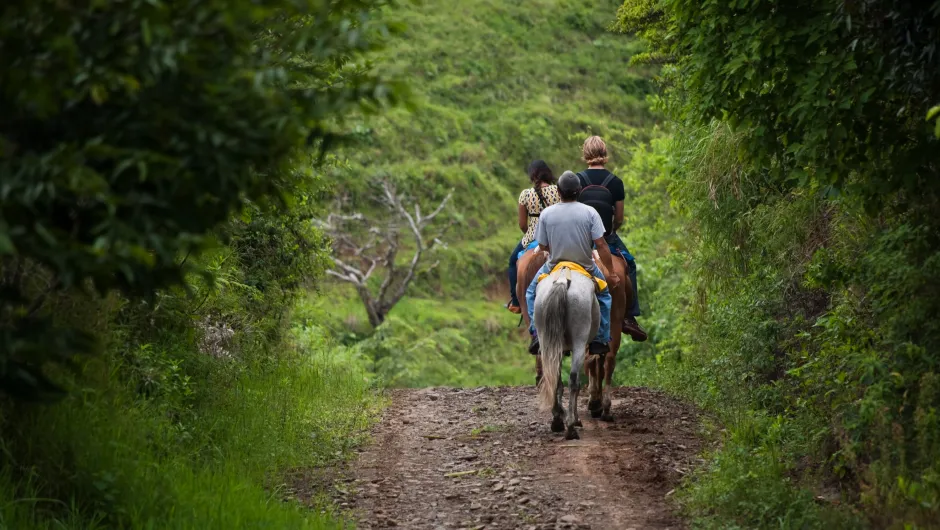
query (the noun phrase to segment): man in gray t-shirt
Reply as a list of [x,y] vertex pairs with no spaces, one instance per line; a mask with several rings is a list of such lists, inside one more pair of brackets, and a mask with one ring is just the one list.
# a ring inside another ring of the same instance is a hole
[[541,212],[534,239],[550,251],[549,266],[553,267],[562,261],[573,261],[588,270],[595,268],[592,252],[595,240],[604,237],[605,230],[602,220],[595,209],[577,201],[563,202],[553,205]]
[[[533,338],[529,350],[533,355],[539,352],[539,344],[534,322],[534,304],[538,276],[549,272],[558,262],[569,261],[577,263],[596,276],[603,278],[603,274],[594,264],[592,252],[595,246],[608,271],[612,271],[612,258],[604,237],[605,227],[596,209],[576,201],[581,190],[580,179],[570,171],[566,171],[559,179],[558,184],[562,202],[549,207],[541,212],[536,235],[540,250],[549,252],[549,259],[530,284],[526,293],[527,305],[530,321],[530,332]],[[611,295],[606,288],[598,296],[601,318],[598,334],[589,347],[592,355],[609,352]],[[618,285],[620,280],[614,273],[609,281],[611,287]]]

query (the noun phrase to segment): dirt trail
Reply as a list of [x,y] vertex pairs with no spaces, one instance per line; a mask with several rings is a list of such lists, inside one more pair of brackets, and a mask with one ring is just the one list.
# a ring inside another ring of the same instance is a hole
[[621,388],[613,391],[615,421],[609,424],[592,419],[585,409],[581,415],[584,426],[580,440],[568,441],[549,430],[550,414],[536,412],[533,387],[504,388],[399,390],[391,391],[392,403],[374,432],[373,443],[361,451],[333,492],[338,506],[355,514],[359,528],[458,529],[512,529],[583,528],[608,529],[677,529],[685,526],[675,515],[668,494],[696,461],[700,448],[698,416],[694,409],[660,393],[640,388]]

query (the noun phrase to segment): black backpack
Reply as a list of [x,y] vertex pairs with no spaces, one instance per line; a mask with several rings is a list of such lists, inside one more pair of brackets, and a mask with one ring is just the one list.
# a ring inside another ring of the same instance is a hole
[[607,186],[616,176],[608,171],[608,175],[600,185],[591,184],[584,173],[577,174],[582,186],[582,190],[579,196],[579,202],[590,206],[596,210],[601,217],[605,230],[605,236],[610,235],[613,230],[613,226],[615,203],[613,196]]

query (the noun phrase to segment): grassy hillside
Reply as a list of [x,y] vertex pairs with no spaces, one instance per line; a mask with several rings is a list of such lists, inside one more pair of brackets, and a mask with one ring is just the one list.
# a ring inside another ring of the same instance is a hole
[[[386,328],[364,346],[370,351],[396,348],[395,361],[375,366],[385,379],[403,385],[505,383],[531,382],[530,359],[513,339],[518,318],[501,309],[509,294],[491,284],[503,282],[508,253],[521,235],[516,227],[515,203],[521,189],[529,184],[524,170],[532,159],[545,158],[557,173],[580,167],[580,145],[588,134],[601,134],[609,141],[614,171],[628,163],[633,149],[645,140],[653,119],[645,98],[653,87],[642,70],[626,68],[631,56],[640,50],[633,40],[605,31],[612,22],[617,2],[588,3],[563,0],[543,0],[522,3],[473,0],[459,3],[431,0],[389,14],[408,28],[404,35],[394,40],[377,60],[387,72],[402,76],[414,91],[416,109],[397,109],[380,117],[361,120],[356,127],[359,143],[346,151],[349,165],[332,173],[338,192],[349,194],[351,207],[374,211],[378,179],[390,177],[403,189],[432,203],[453,188],[452,212],[456,222],[445,238],[448,248],[436,254],[442,264],[414,286],[410,299],[396,307]],[[346,322],[358,333],[369,331],[355,324],[365,320],[351,301],[312,313],[309,319]],[[327,287],[331,297],[353,298],[353,291]],[[472,376],[467,374],[467,359],[472,359]]]

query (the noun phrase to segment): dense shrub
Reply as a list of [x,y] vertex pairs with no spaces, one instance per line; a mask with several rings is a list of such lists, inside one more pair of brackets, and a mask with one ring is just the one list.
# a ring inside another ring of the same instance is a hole
[[133,297],[183,283],[196,262],[184,257],[207,248],[220,233],[215,230],[254,199],[286,197],[310,178],[305,168],[289,169],[300,147],[325,146],[337,135],[336,121],[358,105],[370,109],[397,94],[350,57],[373,48],[384,28],[361,15],[385,1],[333,2],[273,0],[268,2],[110,1],[66,7],[56,2],[24,0],[5,3],[0,22],[3,61],[0,65],[0,213],[0,253],[4,275],[0,314],[0,374],[6,389],[34,394],[41,388],[41,363],[91,350],[91,337],[79,328],[65,328],[42,312],[44,301],[58,293],[90,288],[104,294],[115,287]]
[[[633,352],[644,358],[633,379],[651,381],[687,395],[720,413],[730,433],[683,498],[705,526],[776,527],[856,527],[864,523],[837,505],[861,507],[863,518],[875,527],[931,527],[940,512],[937,377],[940,370],[938,235],[938,141],[924,117],[940,95],[936,42],[940,5],[897,2],[733,3],[667,0],[626,2],[620,12],[621,28],[645,36],[651,47],[647,59],[666,62],[661,79],[665,91],[661,106],[673,121],[674,142],[658,151],[670,161],[634,174],[668,176],[672,204],[659,210],[666,226],[644,228],[651,247],[662,250],[673,244],[682,255],[659,257],[651,296],[671,302],[654,307],[654,318],[669,322],[654,343]],[[675,225],[688,235],[676,236]]]

